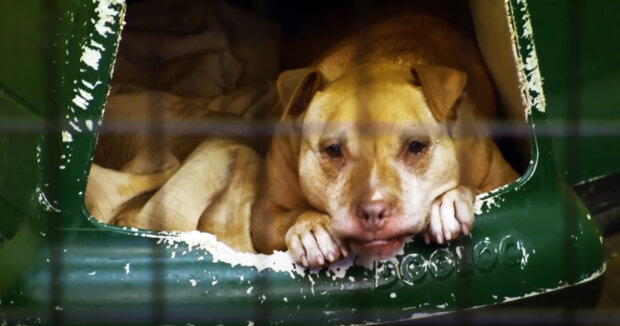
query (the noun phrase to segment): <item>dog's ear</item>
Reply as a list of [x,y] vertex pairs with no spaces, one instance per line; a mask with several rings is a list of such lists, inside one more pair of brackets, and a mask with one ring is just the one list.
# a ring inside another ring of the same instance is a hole
[[414,85],[421,86],[423,90],[433,115],[439,121],[453,120],[456,116],[455,108],[463,94],[467,79],[467,75],[464,72],[447,67],[421,64],[412,66],[411,72],[414,78]]
[[322,82],[322,76],[318,70],[310,68],[301,68],[303,69],[290,70],[282,72],[279,76],[277,82],[277,89],[280,100],[284,107],[284,115],[288,115],[294,117],[298,116],[305,111],[314,95],[319,88]]

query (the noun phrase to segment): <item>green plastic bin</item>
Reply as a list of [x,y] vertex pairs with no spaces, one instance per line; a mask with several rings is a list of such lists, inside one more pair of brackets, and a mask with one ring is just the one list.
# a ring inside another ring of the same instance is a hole
[[[324,270],[305,270],[293,265],[285,254],[239,256],[214,243],[208,235],[159,233],[101,225],[84,208],[84,193],[120,35],[125,8],[123,0],[0,1],[0,222],[0,233],[5,239],[0,244],[0,322],[42,324],[252,324],[256,323],[351,324],[400,321],[498,304],[561,289],[595,279],[605,271],[602,236],[582,203],[560,173],[553,158],[556,151],[552,139],[538,135],[548,126],[545,102],[526,0],[497,1],[511,37],[504,39],[513,51],[519,82],[517,92],[526,115],[531,153],[529,168],[518,181],[480,197],[477,206],[478,214],[472,234],[447,245],[426,245],[418,239],[406,246],[405,254],[365,269],[345,261]],[[471,6],[481,6],[481,1],[471,1]]]

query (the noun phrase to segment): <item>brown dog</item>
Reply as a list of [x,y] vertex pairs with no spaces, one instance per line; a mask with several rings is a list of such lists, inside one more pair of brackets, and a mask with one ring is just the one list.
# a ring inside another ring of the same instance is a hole
[[262,252],[288,249],[295,260],[305,266],[320,266],[347,256],[351,250],[363,258],[382,259],[397,254],[411,235],[423,234],[427,243],[431,240],[442,243],[468,233],[473,225],[473,201],[476,193],[485,192],[515,180],[518,176],[502,156],[486,130],[471,127],[493,117],[495,108],[494,96],[484,63],[475,45],[446,22],[424,14],[410,13],[391,17],[345,39],[307,68],[283,72],[276,83],[285,112],[266,158],[266,174],[259,201],[252,215],[251,233],[255,247]]

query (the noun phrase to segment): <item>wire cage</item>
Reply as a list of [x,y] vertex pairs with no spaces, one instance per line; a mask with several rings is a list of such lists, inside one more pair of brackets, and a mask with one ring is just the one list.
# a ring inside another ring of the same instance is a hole
[[[430,6],[430,11],[442,12],[476,39],[494,84],[502,117],[490,127],[505,156],[521,175],[517,181],[476,197],[476,226],[470,235],[440,246],[413,240],[396,258],[360,267],[351,258],[322,269],[306,269],[294,264],[286,252],[270,254],[238,253],[203,232],[166,232],[103,224],[85,206],[85,195],[97,143],[109,135],[143,134],[161,143],[168,133],[200,138],[223,135],[249,136],[263,146],[273,127],[267,121],[203,120],[169,121],[161,109],[165,96],[151,103],[150,119],[105,122],[104,111],[113,77],[141,78],[141,74],[119,70],[123,55],[137,55],[121,44],[134,40],[131,9],[148,1],[98,0],[81,1],[57,0],[1,3],[0,92],[0,217],[0,322],[44,324],[329,324],[410,323],[487,324],[512,319],[518,324],[546,322],[560,324],[577,320],[575,315],[552,315],[530,309],[526,314],[512,310],[526,298],[549,300],[545,293],[587,287],[594,297],[606,268],[602,234],[591,212],[616,216],[613,205],[596,207],[603,197],[613,204],[614,176],[580,183],[576,190],[571,186],[594,176],[618,172],[611,163],[602,163],[602,170],[580,168],[580,88],[578,72],[568,71],[566,124],[556,124],[543,89],[528,4],[525,0],[494,1],[478,0],[446,2]],[[336,9],[351,21],[375,9],[380,2],[366,1],[318,2],[232,1],[224,3],[272,21],[280,27],[284,50],[296,55],[270,66],[264,56],[247,69],[276,71],[294,67],[307,55],[292,38],[309,21]],[[579,33],[580,1],[569,2],[571,32]],[[599,132],[604,144],[618,142],[611,123]],[[580,61],[579,44],[573,39],[568,57],[571,66]],[[170,10],[153,17],[155,24],[177,16]],[[152,75],[142,81],[147,86],[158,87]],[[219,84],[223,94],[234,93]]]

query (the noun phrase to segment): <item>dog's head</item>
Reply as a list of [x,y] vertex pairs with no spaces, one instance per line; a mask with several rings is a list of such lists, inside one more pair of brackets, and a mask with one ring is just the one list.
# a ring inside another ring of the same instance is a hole
[[329,83],[322,83],[319,70],[303,69],[283,73],[278,80],[278,91],[286,109],[285,116],[301,127],[301,139],[299,143],[298,174],[300,187],[309,204],[332,217],[331,232],[359,255],[375,259],[391,257],[398,252],[409,237],[425,229],[432,201],[441,194],[459,184],[459,169],[454,141],[450,136],[447,122],[454,119],[456,107],[464,91],[467,76],[462,72],[444,67],[425,65],[409,67],[393,64],[366,64]]

